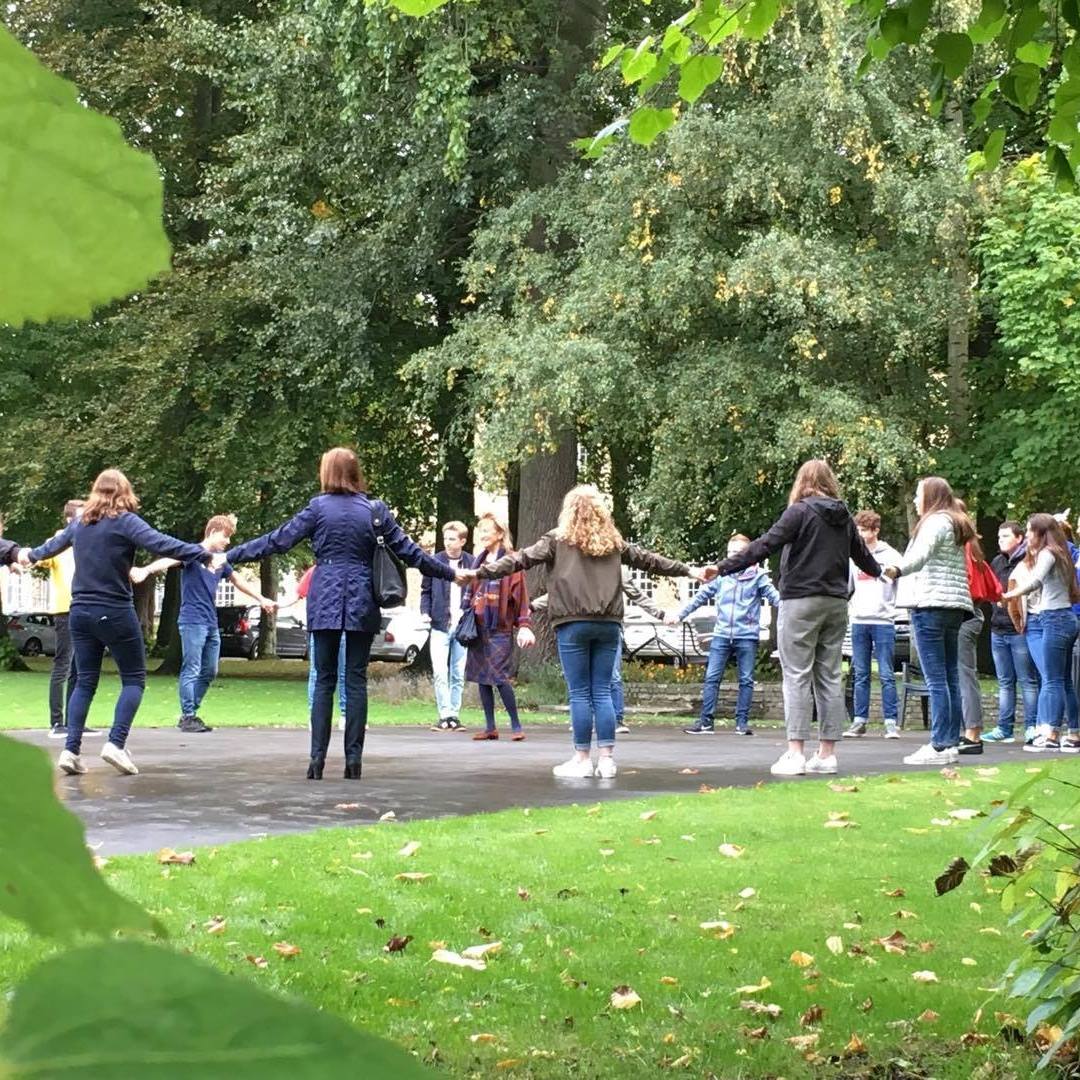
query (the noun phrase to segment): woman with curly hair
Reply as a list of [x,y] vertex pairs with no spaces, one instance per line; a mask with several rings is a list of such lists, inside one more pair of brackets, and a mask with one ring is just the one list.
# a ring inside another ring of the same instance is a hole
[[[693,576],[706,581],[708,574],[626,542],[618,531],[597,487],[580,484],[565,495],[557,527],[531,546],[482,565],[474,572],[480,581],[498,579],[541,564],[547,567],[548,614],[555,631],[561,664],[568,687],[574,751],[573,758],[553,769],[554,776],[571,778],[615,778],[615,715],[611,695],[611,682],[620,644],[623,613],[622,563],[656,574]],[[595,719],[598,759],[595,768],[590,756]]]

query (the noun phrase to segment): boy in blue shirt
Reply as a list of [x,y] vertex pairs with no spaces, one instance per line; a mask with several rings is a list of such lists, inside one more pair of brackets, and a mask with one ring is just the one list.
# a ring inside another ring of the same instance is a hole
[[[775,608],[779,606],[780,597],[767,572],[755,565],[735,575],[717,578],[700,589],[692,600],[676,615],[666,620],[671,626],[686,619],[691,612],[715,600],[717,614],[704,681],[700,718],[693,727],[684,729],[685,733],[695,735],[714,733],[714,715],[719,688],[728,663],[733,657],[738,668],[738,688],[735,734],[749,736],[753,734],[748,724],[754,681],[754,668],[760,636],[761,600],[767,600]],[[727,544],[727,558],[733,557],[750,545],[749,537],[735,533]]]
[[[181,566],[181,603],[178,622],[182,651],[179,690],[181,713],[177,726],[184,733],[202,733],[214,730],[198,717],[198,710],[210,685],[217,674],[221,647],[216,602],[217,587],[223,579],[231,578],[235,588],[253,599],[267,612],[273,611],[277,604],[249,588],[233,575],[233,569],[227,562],[215,571],[199,561],[183,562],[162,557],[146,566],[131,569],[131,579],[136,585],[155,573]],[[235,518],[227,515],[215,515],[207,521],[201,546],[210,552],[219,553],[226,550],[235,531]]]

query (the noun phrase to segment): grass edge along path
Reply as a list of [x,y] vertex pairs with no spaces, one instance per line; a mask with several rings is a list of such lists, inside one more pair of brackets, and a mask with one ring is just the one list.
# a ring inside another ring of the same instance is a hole
[[[694,795],[327,830],[198,850],[192,865],[161,865],[154,855],[113,858],[102,869],[114,887],[144,904],[169,927],[173,942],[228,971],[315,1004],[403,1044],[436,1070],[455,1076],[583,1077],[816,1075],[831,1058],[842,1075],[866,1075],[873,1064],[908,1061],[936,1077],[1028,1076],[1034,1058],[998,1037],[1011,1004],[993,989],[1022,944],[1021,927],[1007,927],[991,880],[974,875],[959,889],[938,899],[932,881],[954,855],[971,855],[981,839],[969,811],[986,810],[1025,779],[1026,765],[964,768],[956,780],[935,773],[704,791]],[[0,922],[0,997],[48,950]],[[1049,781],[1030,793],[1048,816],[1066,797]]]

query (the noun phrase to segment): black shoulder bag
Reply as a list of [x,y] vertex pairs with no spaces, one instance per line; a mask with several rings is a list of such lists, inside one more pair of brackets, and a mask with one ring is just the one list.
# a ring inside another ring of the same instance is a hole
[[373,507],[372,523],[376,540],[376,546],[372,561],[372,582],[375,599],[380,608],[395,608],[405,605],[407,594],[406,582],[403,564],[386,545],[383,533],[383,513],[387,511],[384,503],[376,502]]

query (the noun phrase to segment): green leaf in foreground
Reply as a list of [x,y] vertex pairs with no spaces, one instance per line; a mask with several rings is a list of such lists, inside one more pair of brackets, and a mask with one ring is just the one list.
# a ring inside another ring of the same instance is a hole
[[0,737],[0,838],[0,912],[21,921],[32,931],[46,936],[70,938],[80,933],[107,935],[121,930],[166,934],[160,923],[136,904],[111,889],[94,866],[86,845],[82,823],[58,802],[53,791],[53,773],[48,755],[33,746],[5,737]]
[[637,109],[632,115],[629,125],[629,135],[632,141],[641,145],[650,145],[659,135],[670,128],[675,123],[675,113],[671,108],[661,109],[645,106]]
[[408,16],[417,17],[426,16],[446,4],[449,0],[391,0],[392,5]]
[[89,316],[94,307],[129,294],[169,267],[169,244],[162,225],[162,182],[153,158],[128,146],[116,122],[78,104],[76,87],[49,71],[0,25],[0,174],[3,190],[0,213],[0,324]]
[[0,1039],[0,1076],[9,1077],[64,1075],[72,1080],[126,1076],[143,1080],[187,1080],[192,1077],[238,1080],[420,1080],[428,1074],[399,1047],[304,1004],[276,998],[241,978],[226,975],[193,958],[147,944],[128,942],[91,946],[51,959],[37,968],[17,990]]
[[697,101],[704,91],[718,79],[722,73],[724,64],[723,57],[710,54],[700,54],[692,57],[683,64],[680,75],[678,90],[680,97],[690,103]]

